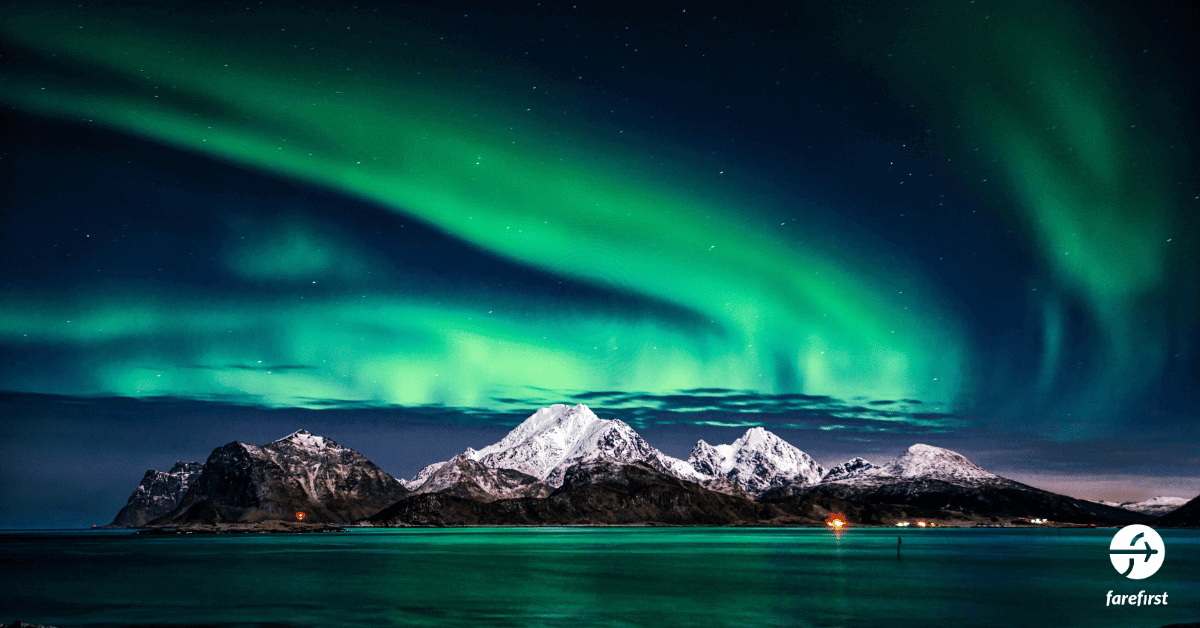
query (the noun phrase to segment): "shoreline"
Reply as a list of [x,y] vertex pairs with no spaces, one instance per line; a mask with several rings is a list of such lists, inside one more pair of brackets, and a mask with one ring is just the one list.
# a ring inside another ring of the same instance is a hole
[[313,523],[303,523],[288,521],[264,521],[266,522],[246,523],[191,524],[167,527],[157,527],[137,529],[132,534],[139,535],[242,534],[267,533],[311,533],[344,532],[347,528],[337,525]]

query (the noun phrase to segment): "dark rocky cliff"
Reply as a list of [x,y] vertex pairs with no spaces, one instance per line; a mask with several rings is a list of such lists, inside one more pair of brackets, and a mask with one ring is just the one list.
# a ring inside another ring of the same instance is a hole
[[126,504],[107,527],[112,528],[132,528],[145,526],[149,522],[172,511],[199,475],[204,465],[197,462],[185,462],[179,461],[167,472],[148,470],[139,484],[130,496]]
[[342,447],[333,441],[302,430],[288,437],[260,447],[238,442],[230,443],[213,451],[199,475],[174,509],[164,516],[153,521],[151,525],[177,525],[191,523],[248,523],[271,520],[295,520],[297,512],[304,512],[306,522],[342,524],[370,516],[407,495],[409,491],[397,480],[354,450]]

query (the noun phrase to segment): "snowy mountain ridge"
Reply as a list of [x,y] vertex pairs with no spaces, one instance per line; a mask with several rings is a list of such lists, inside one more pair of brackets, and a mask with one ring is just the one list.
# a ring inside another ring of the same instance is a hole
[[1008,481],[979,467],[957,452],[942,448],[923,444],[914,444],[903,453],[882,466],[876,466],[860,458],[856,458],[835,468],[844,470],[828,474],[823,481],[834,484],[869,485],[917,480],[938,480],[962,486],[1002,483]]
[[[858,457],[827,470],[805,453],[763,427],[752,427],[731,444],[712,445],[700,439],[686,461],[668,456],[647,443],[632,427],[620,420],[601,419],[587,406],[557,404],[537,410],[495,443],[479,449],[469,448],[454,459],[425,466],[413,480],[401,481],[408,489],[419,492],[446,492],[452,483],[457,491],[467,490],[490,501],[542,490],[515,476],[502,478],[487,470],[510,470],[532,478],[552,490],[562,487],[567,470],[582,463],[607,462],[629,465],[640,461],[659,471],[717,492],[752,498],[801,494],[816,490],[841,496],[882,490],[889,495],[916,495],[938,489],[929,483],[941,483],[968,490],[984,488],[1029,488],[983,469],[955,451],[918,442],[880,466]],[[456,468],[446,473],[440,472],[452,463]],[[462,464],[466,461],[477,463],[477,468]],[[430,482],[436,475],[443,479]]]
[[1150,515],[1161,516],[1170,513],[1189,501],[1184,498],[1165,496],[1157,496],[1138,502],[1125,502],[1097,501],[1096,503]]
[[699,473],[712,478],[726,478],[751,495],[758,495],[770,489],[788,485],[806,485],[820,482],[825,470],[807,454],[762,427],[753,427],[731,444],[711,446],[703,440],[698,441],[687,462]]
[[[809,456],[772,433],[760,427],[751,428],[732,444],[712,446],[702,441],[698,442],[688,462],[669,456],[649,445],[632,427],[620,420],[599,418],[584,404],[573,406],[556,404],[536,411],[497,442],[480,449],[469,448],[458,456],[492,469],[508,469],[537,478],[552,488],[561,487],[567,469],[579,463],[600,460],[629,464],[640,461],[677,478],[698,483],[722,493],[757,495],[773,487],[796,484],[816,484],[825,470]],[[425,492],[424,486],[452,460],[426,466],[412,480],[402,481],[409,490]]]
[[[583,461],[606,460],[628,464],[641,461],[678,478],[726,492],[743,491],[754,498],[774,489],[810,486],[824,483],[854,485],[876,485],[912,481],[937,480],[963,486],[975,486],[1009,482],[979,467],[955,451],[917,443],[881,467],[858,457],[827,471],[810,456],[763,427],[752,427],[731,444],[712,445],[700,439],[686,461],[674,458],[652,447],[629,425],[620,420],[599,418],[588,406],[556,404],[535,411],[499,441],[479,449],[469,448],[458,457],[478,463],[484,468],[513,470],[537,479],[553,489],[561,486],[568,468]],[[452,460],[426,466],[413,479],[401,482],[410,490],[428,492],[434,485],[421,489]],[[300,445],[318,450],[326,445],[315,438],[301,434],[288,437]],[[480,477],[475,480],[482,487],[498,486],[489,478]]]
[[828,469],[822,478],[822,481],[829,481],[841,478],[861,475],[873,469],[878,469],[879,467],[861,457],[855,457],[849,461]]
[[[601,458],[626,463],[646,460],[653,466],[678,477],[698,482],[705,479],[685,462],[666,455],[651,446],[627,424],[619,420],[600,419],[584,403],[573,406],[555,404],[535,412],[498,442],[478,450],[469,447],[461,456],[489,468],[514,470],[542,481],[552,488],[561,487],[567,468],[583,460]],[[406,486],[417,489],[449,461],[427,466],[411,481],[405,482]]]

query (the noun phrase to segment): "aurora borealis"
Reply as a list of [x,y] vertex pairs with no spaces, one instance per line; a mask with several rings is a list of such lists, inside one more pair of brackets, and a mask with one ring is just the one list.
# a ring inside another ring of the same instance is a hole
[[[1197,493],[1200,295],[1197,291],[1196,66],[1186,52],[1196,11],[1181,5],[1054,5],[1033,13],[1014,4],[964,1],[880,8],[873,3],[739,7],[539,4],[403,6],[380,3],[12,3],[0,9],[3,227],[0,390],[12,391],[10,428],[71,399],[243,407],[246,427],[272,412],[398,412],[392,421],[420,425],[427,440],[463,438],[461,429],[509,427],[542,404],[583,401],[670,440],[690,430],[764,424],[819,459],[937,439],[1031,478],[1052,458],[1060,476],[1109,473],[1126,492],[1157,473]],[[1089,454],[1114,443],[1157,459],[1137,469],[1101,464]],[[430,461],[406,459],[390,471],[403,476]],[[37,431],[12,428],[3,437],[21,443]]]

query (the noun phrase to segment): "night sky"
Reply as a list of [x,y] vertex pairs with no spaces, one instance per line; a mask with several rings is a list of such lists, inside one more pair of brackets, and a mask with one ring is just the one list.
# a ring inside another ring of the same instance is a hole
[[1200,494],[1200,183],[1196,175],[1197,64],[1191,50],[1200,13],[1191,3],[1005,3],[1001,2],[636,4],[319,2],[59,3],[39,0],[0,7],[0,394],[0,527],[107,524],[148,467],[162,470],[234,439],[263,444],[303,427],[355,448],[397,476],[496,440],[533,411],[551,403],[587,403],[603,418],[621,418],[667,454],[685,458],[697,438],[728,443],[751,425],[764,425],[828,466],[859,454],[880,463],[916,441],[956,449],[991,471],[1076,497],[1123,500]]

